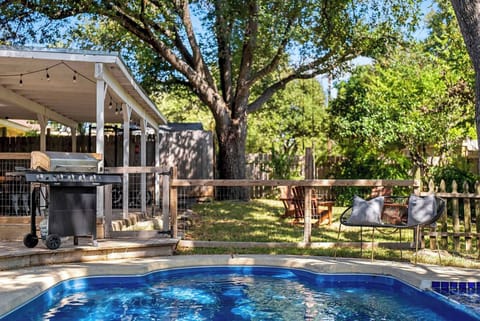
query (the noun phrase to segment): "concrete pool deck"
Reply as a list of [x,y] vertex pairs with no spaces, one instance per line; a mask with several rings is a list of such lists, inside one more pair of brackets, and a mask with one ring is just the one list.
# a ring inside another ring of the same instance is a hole
[[156,237],[146,239],[134,238],[129,238],[103,239],[98,240],[98,246],[92,246],[91,238],[79,238],[79,243],[77,246],[73,245],[73,240],[69,239],[64,240],[59,248],[55,250],[49,250],[41,240],[35,248],[28,248],[24,246],[22,241],[0,242],[0,270],[6,270],[45,265],[67,263],[95,261],[93,262],[142,257],[161,256],[172,256],[179,240],[177,239]]
[[360,273],[393,276],[416,287],[424,289],[430,288],[432,281],[480,281],[479,270],[430,265],[403,263],[377,260],[372,262],[366,259],[333,258],[327,257],[260,255],[193,255],[189,256],[165,256],[133,258],[118,260],[46,265],[0,271],[0,316],[10,311],[61,281],[73,278],[100,275],[139,275],[162,269],[213,265],[222,266],[234,265],[249,266],[254,265],[298,268],[321,273]]

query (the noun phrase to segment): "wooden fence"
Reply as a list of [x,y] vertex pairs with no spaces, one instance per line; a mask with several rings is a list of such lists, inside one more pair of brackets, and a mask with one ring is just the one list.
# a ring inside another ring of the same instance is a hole
[[[461,252],[461,243],[465,244],[463,250],[467,252],[475,252],[480,256],[480,181],[474,184],[474,192],[470,193],[470,187],[468,183],[464,182],[461,189],[463,191],[459,193],[459,186],[457,182],[453,181],[449,189],[443,179],[437,187],[432,181],[429,182],[428,187],[422,194],[434,193],[447,201],[447,205],[446,210],[436,226],[431,228],[428,234],[430,237],[430,248],[435,250],[437,241],[440,241],[440,248],[445,249],[450,248],[449,241],[453,242],[453,250],[456,252]],[[473,245],[474,240],[476,241],[475,249]]]
[[[246,171],[248,179],[257,180],[265,180],[274,179],[271,174],[273,170],[272,167],[272,159],[270,154],[254,153],[256,154],[247,154],[247,167]],[[336,164],[344,159],[338,156],[330,156],[321,166],[313,166],[314,178],[318,179],[327,177],[329,174],[329,170],[332,164]],[[305,167],[306,165],[305,160],[307,155],[300,156],[295,156],[295,157],[291,165],[291,171],[298,174],[301,177],[305,177]]]
[[[300,180],[221,180],[177,179],[176,172],[177,171],[173,170],[169,188],[170,190],[170,204],[169,208],[172,227],[172,236],[177,237],[178,230],[177,223],[178,203],[178,188],[204,187],[209,186],[217,188],[222,187],[238,187],[251,188],[257,186],[268,187],[291,186],[301,186],[305,187],[305,194],[304,204],[311,204],[312,190],[315,188],[329,188],[338,186],[357,187],[403,187],[408,188],[413,192],[417,193],[420,186],[419,182],[415,180],[393,180],[357,179],[353,180],[347,179]],[[304,228],[303,243],[307,244],[311,243],[312,231],[312,218],[311,207],[306,206],[304,216]]]
[[[463,251],[480,254],[480,182],[475,183],[474,186],[469,186],[466,182],[459,184],[455,181],[449,186],[443,181],[437,186],[432,182],[420,190],[422,194],[434,193],[447,201],[447,210],[436,226],[424,234],[430,237],[430,247],[434,249],[438,240],[441,249],[452,249],[457,252]],[[346,187],[402,186],[417,187],[413,180],[402,181],[382,180],[266,180],[238,180],[233,181],[223,180],[178,179],[172,178],[170,190],[174,191],[179,187],[186,186],[209,190],[222,186],[263,187],[271,188],[281,186],[304,186],[312,188],[328,188],[340,186]],[[16,166],[28,167],[29,154],[1,154],[3,157],[0,163],[9,165],[0,167],[0,178],[6,171],[14,171]],[[309,241],[309,231],[305,230],[304,240]],[[5,193],[0,195],[0,206],[2,200],[7,197]],[[177,211],[176,207],[171,204],[169,209]],[[175,199],[171,193],[170,199]],[[198,194],[193,196],[198,199]],[[213,195],[210,191],[208,196]]]
[[[170,199],[174,200],[170,208],[173,235],[177,234],[176,220],[177,210],[177,188],[208,186],[218,188],[227,186],[234,187],[248,187],[253,188],[257,186],[265,187],[294,186],[304,186],[309,189],[330,187],[368,187],[383,186],[402,187],[410,189],[412,193],[416,190],[421,195],[434,194],[446,200],[447,204],[446,210],[435,227],[424,228],[422,239],[427,235],[430,239],[430,249],[436,249],[436,241],[440,241],[440,248],[461,252],[475,253],[480,256],[480,182],[475,183],[475,193],[459,192],[458,184],[454,181],[448,189],[444,181],[439,186],[435,186],[432,182],[422,188],[417,180],[350,180],[346,179],[306,180],[191,180],[177,179],[173,178],[170,183]],[[310,224],[305,224],[303,243],[309,243],[311,236],[311,228]],[[462,192],[471,190],[467,183],[462,183]]]

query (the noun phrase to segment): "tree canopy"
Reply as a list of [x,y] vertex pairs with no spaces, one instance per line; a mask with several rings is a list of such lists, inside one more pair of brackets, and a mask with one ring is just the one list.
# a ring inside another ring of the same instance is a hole
[[348,157],[349,164],[357,163],[357,173],[347,172],[351,176],[405,177],[412,166],[423,170],[432,165],[432,156],[440,157],[440,162],[450,162],[458,156],[461,143],[466,137],[475,137],[473,76],[467,54],[463,45],[461,36],[455,23],[452,7],[439,2],[439,9],[428,18],[429,35],[423,42],[403,47],[399,47],[386,55],[377,58],[372,65],[357,68],[350,79],[340,84],[338,88],[338,96],[331,105],[330,112],[333,116],[331,132],[342,150],[341,154]]
[[63,28],[48,28],[49,23],[58,23],[65,29],[64,21],[73,17],[102,20],[114,29],[118,28],[130,39],[133,46],[141,44],[145,51],[140,56],[147,60],[137,64],[143,68],[148,66],[148,70],[138,69],[146,80],[148,75],[156,75],[153,79],[183,85],[190,89],[210,111],[214,119],[219,151],[217,164],[221,178],[245,178],[245,153],[248,116],[260,110],[275,93],[284,89],[289,82],[300,79],[309,79],[321,74],[333,73],[343,69],[353,59],[361,55],[367,56],[383,52],[391,44],[403,39],[404,35],[416,21],[418,9],[414,0],[332,0],[283,1],[273,0],[234,0],[192,1],[182,0],[167,2],[152,0],[133,1],[39,0],[0,0],[0,22],[3,28],[1,34],[3,43],[18,43],[27,41],[29,36],[38,37],[38,33],[47,34]]

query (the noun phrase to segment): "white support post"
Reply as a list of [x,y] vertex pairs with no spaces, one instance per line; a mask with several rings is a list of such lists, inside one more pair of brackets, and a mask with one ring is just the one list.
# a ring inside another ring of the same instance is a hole
[[[104,108],[106,92],[107,87],[105,81],[101,77],[103,68],[103,64],[96,64],[95,67],[96,76],[97,80],[96,85],[96,153],[101,154],[101,159],[99,163],[99,172],[104,172]],[[101,186],[97,188],[97,217],[104,218],[104,188],[105,187]]]
[[38,122],[40,126],[40,151],[45,152],[46,150],[46,127],[48,122],[48,118],[44,115],[38,114],[37,115]]
[[[46,127],[48,122],[48,118],[44,115],[38,114],[37,115],[38,122],[40,126],[40,151],[45,152],[46,150]],[[40,201],[39,208],[46,208],[47,206],[46,200],[44,197],[40,197]],[[41,190],[43,195],[47,195],[47,187],[43,184],[42,183]]]
[[[122,109],[123,113],[123,167],[129,167],[129,157],[130,151],[129,153],[130,135],[130,120],[132,109],[128,104]],[[124,172],[123,177],[123,192],[122,190],[123,195],[122,200],[123,218],[126,219],[128,218],[128,212],[129,206],[128,202],[129,188],[129,174]]]
[[[146,137],[147,133],[146,132],[147,122],[145,119],[141,119],[140,123],[141,129],[141,144],[140,148],[141,162],[141,166],[144,167],[146,166]],[[140,186],[141,188],[141,211],[142,213],[146,213],[146,172],[145,174],[144,172],[140,174],[141,176]]]
[[70,127],[71,131],[72,147],[72,152],[76,152],[77,150],[77,139],[76,135],[77,129],[76,127]]

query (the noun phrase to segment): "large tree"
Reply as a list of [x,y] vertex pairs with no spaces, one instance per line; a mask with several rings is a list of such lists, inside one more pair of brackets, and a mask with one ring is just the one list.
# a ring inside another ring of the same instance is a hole
[[[475,74],[475,119],[477,131],[477,139],[480,147],[480,0],[451,0],[464,41],[469,55],[472,62]],[[478,166],[480,171],[480,159],[479,157]]]
[[118,0],[93,1],[79,0],[0,0],[0,16],[3,28],[0,34],[5,42],[16,41],[32,30],[52,31],[44,22],[61,22],[70,17],[81,16],[89,18],[103,17],[113,22],[149,48],[151,54],[158,62],[169,66],[171,71],[169,79],[188,86],[209,109],[215,121],[215,129],[219,147],[218,168],[221,178],[241,179],[245,177],[245,150],[248,115],[257,111],[277,92],[295,79],[307,79],[341,70],[347,63],[358,56],[380,51],[388,44],[401,38],[415,19],[415,0],[268,0],[202,0],[198,1]]

